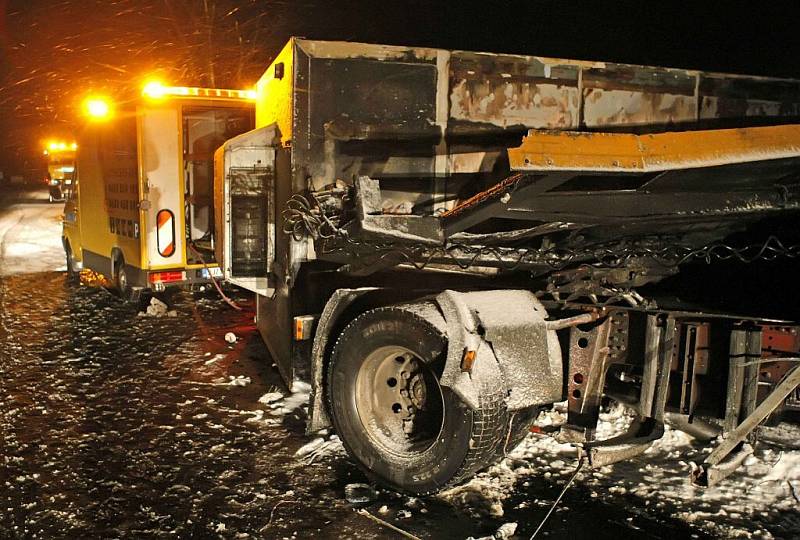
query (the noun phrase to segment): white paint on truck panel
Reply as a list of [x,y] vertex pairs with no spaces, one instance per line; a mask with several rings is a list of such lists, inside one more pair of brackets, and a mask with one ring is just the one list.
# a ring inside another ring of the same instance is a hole
[[[178,110],[170,107],[146,109],[142,117],[142,152],[145,189],[145,197],[149,202],[143,226],[145,232],[148,267],[165,266],[183,266],[184,241],[182,232],[184,228],[181,195],[181,151]],[[157,213],[164,209],[171,210],[175,217],[175,249],[171,256],[165,257],[159,254],[157,232]]]

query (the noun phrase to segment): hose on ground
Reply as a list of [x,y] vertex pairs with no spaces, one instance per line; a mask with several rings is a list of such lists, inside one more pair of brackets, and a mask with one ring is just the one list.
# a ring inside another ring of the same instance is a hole
[[221,297],[227,304],[238,311],[242,311],[244,309],[225,294],[218,283],[216,279],[213,275],[210,268],[200,252],[196,249],[192,243],[187,243],[187,245],[194,255],[198,257],[206,270],[214,286]]

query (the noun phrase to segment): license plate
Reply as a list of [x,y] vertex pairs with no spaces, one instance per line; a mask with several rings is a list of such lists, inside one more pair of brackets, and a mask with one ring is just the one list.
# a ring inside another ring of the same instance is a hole
[[205,268],[201,269],[201,276],[204,278],[214,277],[215,278],[222,278],[222,269],[218,267],[212,267],[207,269]]

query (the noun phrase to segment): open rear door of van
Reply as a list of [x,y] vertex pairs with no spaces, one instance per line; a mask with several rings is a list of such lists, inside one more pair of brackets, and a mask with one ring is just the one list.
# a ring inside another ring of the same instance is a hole
[[185,267],[183,224],[182,171],[179,125],[179,109],[173,106],[165,105],[143,107],[139,109],[141,162],[142,166],[142,191],[143,196],[142,213],[143,218],[142,231],[145,266],[150,269]]

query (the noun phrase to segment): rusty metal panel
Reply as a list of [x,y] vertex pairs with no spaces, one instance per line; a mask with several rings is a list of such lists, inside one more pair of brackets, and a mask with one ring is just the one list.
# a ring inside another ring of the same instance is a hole
[[582,73],[583,125],[587,127],[594,127],[680,123],[694,120],[696,116],[697,104],[695,93],[697,74],[684,70],[613,64],[607,64],[602,67],[585,69]]
[[580,102],[579,83],[579,67],[575,65],[552,63],[536,57],[532,57],[456,52],[450,57],[450,117],[454,120],[494,125],[503,128],[518,126],[533,128],[570,129],[578,127]]
[[300,48],[310,57],[316,58],[335,59],[371,58],[380,61],[429,62],[436,61],[439,50],[430,48],[387,45],[339,41],[325,41],[293,38]]
[[[325,82],[311,76],[311,71],[324,79],[329,75],[346,76],[351,67],[366,62],[384,65],[387,71],[394,71],[404,66],[428,65],[437,72],[432,96],[417,95],[416,91],[425,92],[425,86],[395,79],[403,74],[375,78],[373,82],[386,88],[357,95],[348,91],[345,102],[362,104],[361,97],[369,98],[363,105],[370,109],[369,101],[390,86],[405,89],[396,95],[395,104],[400,110],[410,104],[404,98],[411,97],[411,104],[423,104],[434,113],[428,115],[431,125],[453,132],[460,128],[477,132],[509,128],[572,129],[620,126],[663,128],[670,125],[722,118],[796,115],[800,110],[800,82],[792,80],[709,73],[690,70],[526,56],[294,39],[295,54],[319,66],[336,65],[335,71],[324,75],[318,68],[304,67],[310,79],[296,82],[300,86],[292,97],[305,102],[308,109],[316,100],[327,97],[307,86]],[[264,75],[261,86],[275,82],[275,70],[281,62],[288,68],[286,53],[293,48],[288,46]],[[330,110],[333,118],[344,111]]]
[[796,116],[800,114],[800,81],[759,77],[750,77],[711,73],[703,73],[698,83],[698,94],[700,103],[699,118],[704,120],[720,118],[775,117]]
[[585,88],[584,93],[584,126],[592,128],[627,125],[645,125],[689,122],[695,119],[696,103],[694,96],[677,95],[664,92],[642,92],[626,90],[607,90],[600,88]]
[[[605,127],[640,132],[662,131],[675,124],[694,124],[708,118],[795,114],[800,100],[800,82],[787,80],[710,74],[687,70],[526,56],[309,40],[292,38],[258,83],[257,125],[278,124],[284,146],[291,146],[292,190],[319,188],[337,181],[348,183],[358,176],[405,182],[393,184],[386,209],[394,214],[416,211],[448,211],[468,175],[484,174],[490,177],[504,159],[505,148],[517,146],[526,129],[602,131]],[[637,139],[628,141],[629,152],[623,156],[606,155],[596,170],[640,169],[653,166],[653,151],[646,166],[640,158]]]
[[536,57],[453,52],[450,62],[450,118],[457,120],[506,128],[517,126],[544,129],[600,128],[614,126],[664,126],[689,123],[701,120],[771,116],[776,117],[797,115],[800,111],[800,83],[792,80],[742,76],[646,66],[605,63],[592,63]]

